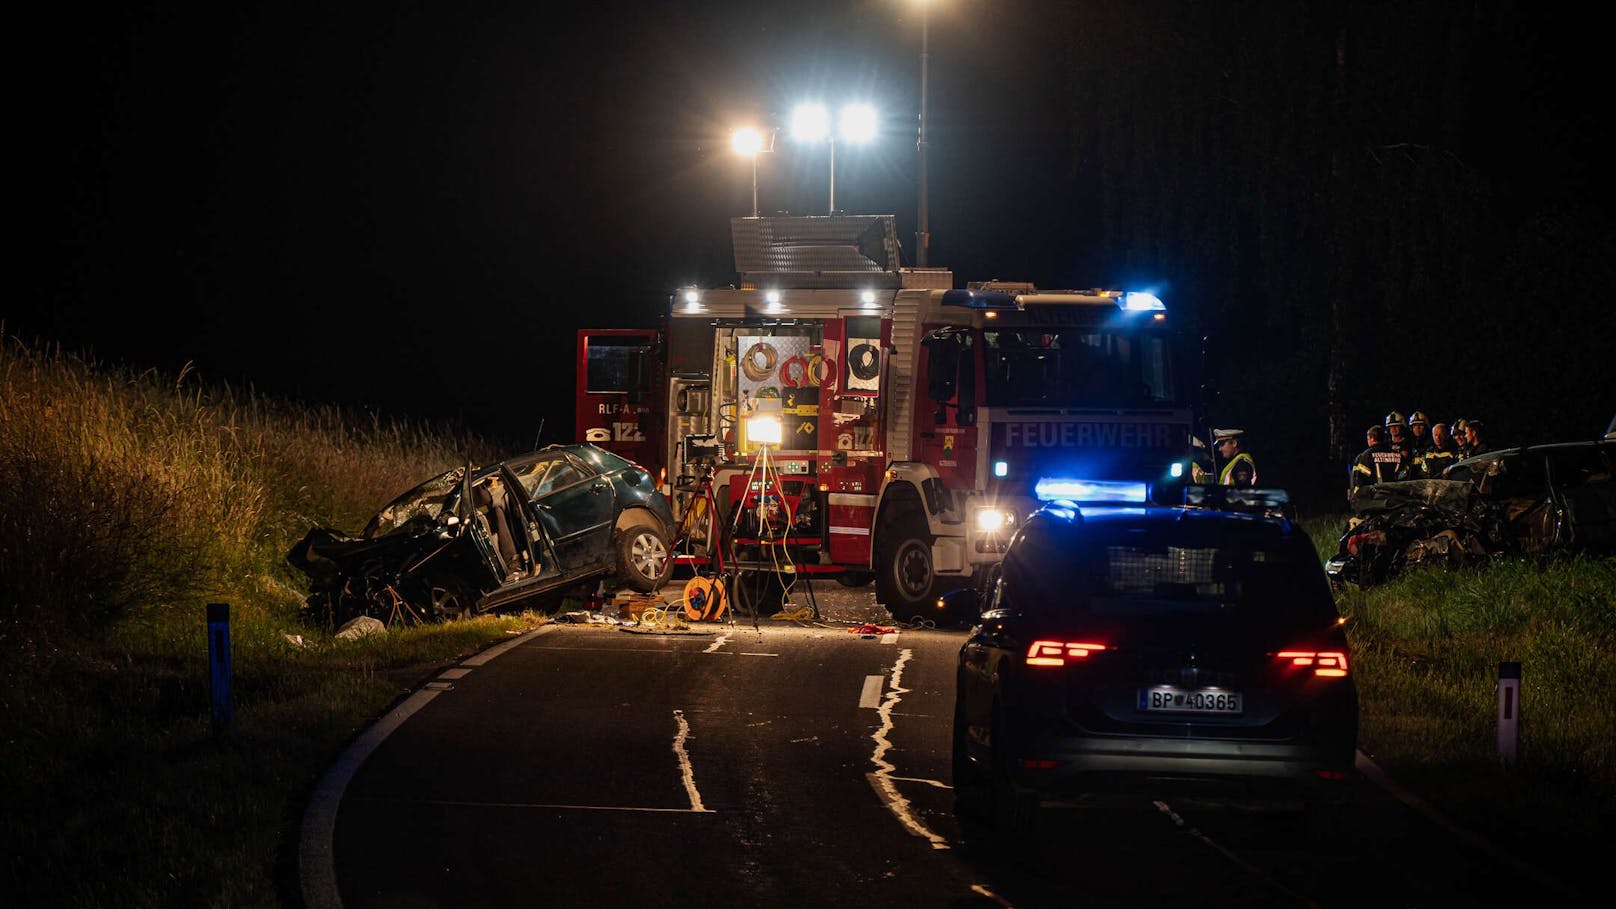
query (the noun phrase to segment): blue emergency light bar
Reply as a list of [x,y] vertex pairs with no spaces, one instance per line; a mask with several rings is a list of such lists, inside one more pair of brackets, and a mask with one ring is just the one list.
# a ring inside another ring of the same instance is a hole
[[1003,291],[981,290],[949,289],[942,294],[941,304],[945,306],[954,306],[978,310],[995,310],[1006,309],[1013,310],[1017,308],[1015,296]]
[[1145,292],[1129,292],[1123,296],[1122,307],[1125,311],[1136,312],[1165,312],[1166,308],[1163,302],[1153,294]]
[[1050,501],[1067,500],[1078,504],[1093,503],[1112,503],[1135,504],[1148,502],[1148,484],[1144,482],[1093,480],[1045,477],[1038,480],[1035,485],[1035,494],[1040,501]]

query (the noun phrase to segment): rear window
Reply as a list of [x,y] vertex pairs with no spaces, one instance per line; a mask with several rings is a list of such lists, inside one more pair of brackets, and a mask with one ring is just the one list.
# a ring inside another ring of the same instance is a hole
[[1007,556],[1004,575],[1018,608],[1091,614],[1285,616],[1327,620],[1337,615],[1314,547],[1298,529],[1284,534],[1274,525],[1262,522],[1229,521],[1180,523],[1157,521],[1040,527],[1031,524]]

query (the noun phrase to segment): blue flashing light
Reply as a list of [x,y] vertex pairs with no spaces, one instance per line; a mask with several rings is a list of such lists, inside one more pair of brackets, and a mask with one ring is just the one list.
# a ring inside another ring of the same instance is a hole
[[1184,470],[1184,466],[1182,462],[1173,462],[1169,470],[1171,478],[1179,478],[1183,476]]
[[945,306],[954,306],[977,310],[994,310],[1007,309],[1012,310],[1016,308],[1015,296],[1002,291],[952,289],[944,291],[940,303]]
[[995,477],[1003,478],[1008,476],[1008,462],[1002,461],[995,461],[993,465],[993,473]]
[[1153,294],[1145,292],[1129,292],[1123,296],[1123,310],[1131,312],[1165,312],[1166,308],[1163,302]]
[[1091,480],[1046,477],[1039,479],[1035,485],[1035,494],[1040,501],[1069,500],[1080,503],[1145,503],[1148,499],[1148,484],[1143,482]]

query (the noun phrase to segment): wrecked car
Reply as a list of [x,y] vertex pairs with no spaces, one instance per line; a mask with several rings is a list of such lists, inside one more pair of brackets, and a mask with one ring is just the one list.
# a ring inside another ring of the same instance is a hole
[[357,615],[370,615],[389,624],[467,617],[507,606],[560,595],[570,589],[604,580],[649,593],[665,582],[673,564],[668,551],[674,525],[668,501],[644,468],[592,444],[556,445],[491,465],[458,467],[423,482],[382,507],[357,538],[327,526],[314,528],[286,555],[289,562],[311,579],[305,609],[311,619],[333,626]]
[[1616,460],[1616,439],[1519,447],[1488,452],[1450,465],[1441,479],[1391,482],[1355,489],[1349,499],[1353,514],[1335,555],[1325,563],[1326,573],[1335,584],[1351,583],[1366,586],[1383,582],[1419,563],[1455,566],[1505,555],[1573,551],[1604,553],[1616,551],[1616,484],[1611,477]]

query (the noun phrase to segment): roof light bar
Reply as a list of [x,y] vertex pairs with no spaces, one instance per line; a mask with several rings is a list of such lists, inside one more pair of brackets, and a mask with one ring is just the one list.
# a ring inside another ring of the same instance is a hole
[[1165,312],[1166,308],[1163,302],[1153,294],[1145,292],[1130,292],[1123,295],[1121,307],[1126,311],[1135,312],[1149,311],[1154,312]]
[[1045,477],[1038,480],[1035,485],[1035,494],[1040,501],[1068,500],[1078,504],[1089,503],[1115,503],[1138,504],[1148,502],[1148,484],[1143,482],[1091,480]]

